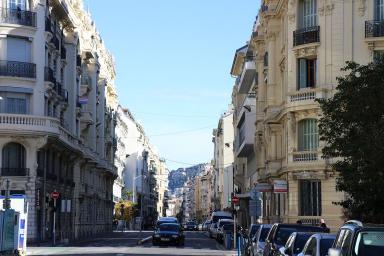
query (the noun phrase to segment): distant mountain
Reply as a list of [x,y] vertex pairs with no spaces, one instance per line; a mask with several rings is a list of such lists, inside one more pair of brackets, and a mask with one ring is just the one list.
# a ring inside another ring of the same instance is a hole
[[205,169],[208,164],[204,163],[200,164],[198,164],[194,166],[186,168],[180,168],[176,170],[172,170],[169,174],[168,179],[169,180],[168,187],[169,191],[174,192],[175,189],[183,187],[185,182],[189,179],[193,178],[194,177],[200,173],[205,170]]

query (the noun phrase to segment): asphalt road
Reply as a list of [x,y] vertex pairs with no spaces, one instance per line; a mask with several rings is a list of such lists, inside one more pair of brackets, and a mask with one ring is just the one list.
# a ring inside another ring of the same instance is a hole
[[29,247],[27,251],[27,255],[86,255],[109,256],[119,256],[138,255],[142,256],[151,255],[192,255],[221,256],[230,256],[235,255],[233,251],[225,250],[223,246],[219,244],[214,240],[209,238],[205,232],[185,232],[186,237],[184,246],[152,246],[151,239],[141,245],[137,245],[139,240],[151,236],[152,232],[145,231],[147,232],[116,232],[110,235],[98,238],[85,242],[76,243],[68,246],[48,247]]

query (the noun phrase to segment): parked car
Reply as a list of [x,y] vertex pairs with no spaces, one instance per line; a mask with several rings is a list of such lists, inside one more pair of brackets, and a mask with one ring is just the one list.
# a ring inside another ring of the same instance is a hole
[[217,223],[212,223],[210,226],[208,233],[209,233],[209,237],[212,238],[216,237],[218,225]]
[[179,224],[177,223],[163,223],[158,226],[155,231],[152,237],[152,244],[154,245],[165,244],[163,243],[169,244],[184,245],[184,242],[185,238],[182,230]]
[[261,224],[251,224],[249,227],[247,235],[247,243],[245,245],[245,249],[246,255],[251,255],[252,247],[253,244],[252,239],[258,230],[260,228]]
[[384,226],[367,225],[363,225],[360,221],[347,221],[340,229],[337,234],[334,242],[328,253],[329,256],[375,256],[384,255]]
[[210,226],[211,222],[210,220],[206,220],[203,225],[203,231],[208,231]]
[[198,227],[197,228],[197,223],[193,221],[190,221],[186,223],[184,227],[185,230],[196,231]]
[[304,232],[293,232],[289,237],[285,245],[279,249],[279,251],[278,255],[281,256],[297,256],[303,249],[305,245],[308,240],[313,234],[314,233]]
[[203,223],[199,223],[201,224],[198,224],[198,230],[201,231],[203,230]]
[[329,248],[331,247],[336,237],[336,235],[332,234],[324,234],[318,233],[320,234],[315,234],[310,237],[306,243],[304,247],[302,252],[297,255],[300,256],[304,256],[308,255],[315,256],[327,256]]
[[161,217],[161,219],[160,217],[156,223],[155,228],[156,230],[159,226],[160,225],[164,223],[174,223],[179,224],[178,219],[174,217]]
[[[234,222],[233,220],[220,220],[218,223],[217,231],[216,233],[216,237],[215,237],[217,241],[221,243],[223,241],[224,237],[224,233],[228,232],[232,232],[233,234]],[[230,226],[227,225],[231,225],[232,229],[232,231],[230,230]],[[225,229],[224,227],[225,225]]]
[[252,245],[251,256],[262,256],[263,254],[264,249],[265,245],[265,241],[272,226],[271,224],[262,224],[254,236],[252,240]]
[[217,222],[221,219],[233,219],[232,214],[232,213],[224,211],[215,211],[217,212],[213,212],[212,215],[211,219],[212,223],[216,223]]
[[294,232],[325,232],[324,228],[316,226],[311,226],[296,224],[287,224],[275,223],[272,227],[267,237],[264,250],[263,252],[263,256],[274,256],[278,255],[280,247],[285,245],[290,235]]

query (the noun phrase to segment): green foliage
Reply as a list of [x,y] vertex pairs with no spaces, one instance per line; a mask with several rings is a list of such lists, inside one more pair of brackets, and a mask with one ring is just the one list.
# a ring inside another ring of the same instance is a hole
[[338,78],[337,90],[333,97],[327,100],[323,99],[319,100],[323,115],[319,123],[320,139],[326,142],[323,152],[325,157],[334,158],[338,161],[332,166],[340,175],[337,181],[337,190],[346,192],[345,200],[337,203],[343,207],[347,218],[359,219],[365,222],[384,223],[384,121],[384,62],[382,58],[377,64],[360,65],[349,61],[343,70],[347,75]]

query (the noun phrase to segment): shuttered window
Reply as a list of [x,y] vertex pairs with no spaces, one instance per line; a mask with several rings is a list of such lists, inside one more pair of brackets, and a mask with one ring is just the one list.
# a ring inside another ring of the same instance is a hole
[[305,28],[315,26],[317,26],[317,0],[301,0],[299,6],[300,11],[300,15],[299,19],[300,25],[301,28]]
[[319,142],[318,128],[316,119],[304,119],[298,123],[298,150],[301,151],[310,151],[317,150]]
[[31,62],[31,42],[26,39],[22,38],[7,37],[7,60],[10,61],[27,62]]
[[2,155],[2,168],[25,168],[26,164],[26,155],[24,147],[20,144],[11,142],[13,143],[9,143],[3,148]]
[[27,112],[27,110],[26,99],[16,98],[11,98],[7,97],[6,102],[7,100],[6,105],[7,113],[20,114],[26,114]]
[[317,59],[310,59],[300,58],[302,59],[298,59],[298,89],[307,88],[309,87],[312,88],[316,86],[317,72]]
[[374,10],[375,12],[375,20],[384,20],[384,0],[375,0],[375,8],[374,6],[375,10]]

